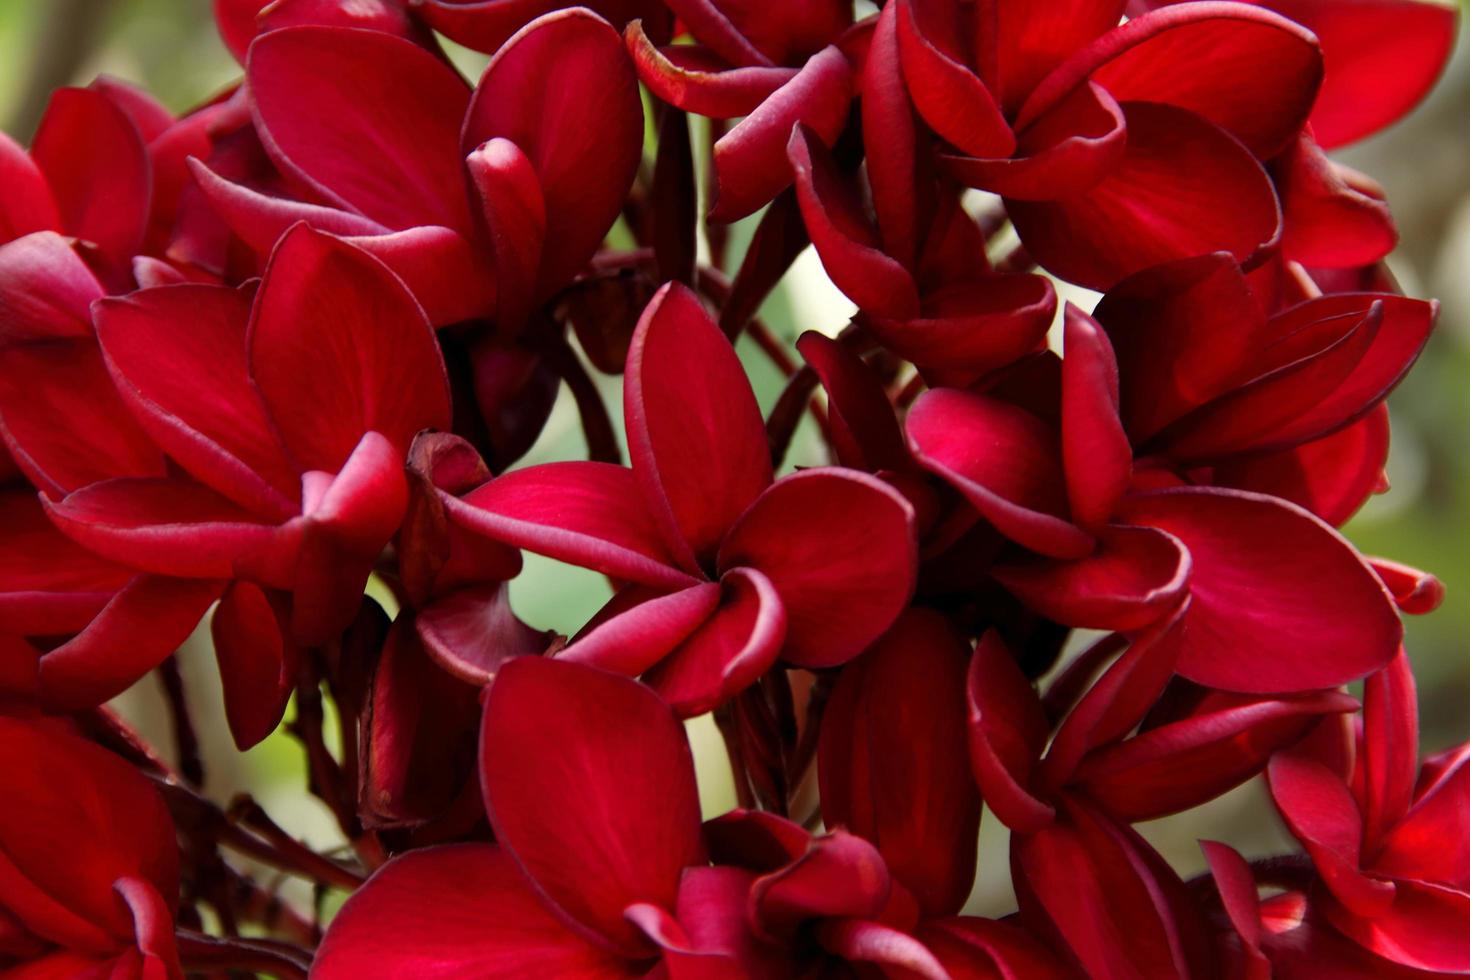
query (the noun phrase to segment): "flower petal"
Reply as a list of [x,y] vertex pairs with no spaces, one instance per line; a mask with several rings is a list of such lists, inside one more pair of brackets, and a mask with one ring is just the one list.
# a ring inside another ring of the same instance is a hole
[[958,281],[926,294],[919,317],[892,320],[878,315],[866,318],[865,322],[885,347],[923,368],[941,372],[946,381],[952,374],[964,383],[1011,364],[1040,347],[1056,314],[1056,293],[1049,280],[1042,276],[995,274]]
[[104,294],[103,286],[64,237],[49,231],[41,231],[6,241],[0,248],[0,336],[5,343],[66,337],[85,338],[91,334],[90,304]]
[[490,583],[462,588],[430,602],[415,619],[419,635],[429,655],[438,665],[464,682],[480,686],[488,684],[503,664],[512,657],[539,654],[545,650],[549,642],[546,634],[533,629],[516,617],[510,606],[506,583]]
[[891,402],[877,373],[851,350],[836,340],[814,331],[806,331],[797,339],[796,347],[817,375],[827,395],[828,429],[839,460],[846,466],[867,471],[908,469],[911,465],[911,460]]
[[727,119],[748,115],[779,88],[797,75],[797,68],[758,65],[730,68],[712,52],[698,46],[678,45],[660,49],[651,42],[644,31],[640,21],[628,24],[625,40],[641,80],[653,94],[665,102],[687,112],[718,119]]
[[211,630],[224,693],[226,720],[237,748],[245,752],[273,732],[283,717],[288,700],[295,687],[300,650],[287,633],[280,610],[265,591],[248,582],[235,582],[226,590],[211,619]]
[[720,548],[718,566],[722,571],[748,565],[768,577],[786,611],[787,627],[783,658],[799,666],[822,667],[844,663],[879,637],[906,607],[915,585],[917,559],[912,507],[898,492],[873,476],[835,468],[813,468],[784,477],[758,498],[736,524]]
[[1054,808],[1033,796],[1030,790],[1032,776],[1050,730],[1038,696],[998,634],[993,629],[982,636],[970,664],[967,682],[969,721],[969,752],[973,774],[987,804],[1002,823],[1017,833],[1030,833],[1045,826],[1054,818]]
[[1015,147],[1015,138],[991,90],[979,76],[935,41],[948,39],[941,23],[926,24],[922,15],[943,5],[921,4],[907,0],[899,5],[896,20],[898,45],[907,88],[919,113],[935,132],[966,154],[975,157],[1008,157]]
[[9,242],[35,232],[60,230],[60,215],[45,176],[30,155],[8,135],[0,133],[0,180],[9,191],[0,207],[0,241]]

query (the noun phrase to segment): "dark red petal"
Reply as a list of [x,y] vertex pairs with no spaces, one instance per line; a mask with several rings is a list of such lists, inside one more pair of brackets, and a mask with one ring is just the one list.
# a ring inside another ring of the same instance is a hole
[[1327,916],[1334,926],[1363,948],[1400,965],[1441,975],[1462,974],[1470,970],[1470,943],[1461,925],[1470,914],[1470,893],[1425,881],[1408,880],[1395,883],[1397,890],[1391,906],[1377,914],[1360,917],[1331,903],[1326,906]]
[[1418,714],[1415,682],[1407,655],[1402,649],[1390,663],[1365,680],[1362,741],[1359,755],[1363,782],[1362,804],[1365,821],[1364,838],[1372,847],[1407,814],[1415,796],[1415,784],[1418,773]]
[[337,0],[276,0],[263,9],[258,17],[259,33],[305,25],[323,25],[374,31],[415,40],[421,31],[410,17],[408,10],[396,0],[357,0],[349,5]]
[[1383,491],[1384,472],[1389,450],[1389,419],[1387,405],[1381,403],[1366,417],[1332,434],[1274,454],[1245,456],[1213,466],[1212,484],[1279,497],[1302,507],[1336,528],[1345,524],[1372,494]]
[[257,130],[273,161],[285,172],[305,182],[324,198],[395,229],[435,223],[463,232],[472,228],[459,143],[460,124],[470,100],[466,84],[451,68],[419,46],[389,34],[337,27],[307,26],[274,31],[251,46],[246,72]]
[[902,495],[874,476],[835,468],[813,468],[787,476],[761,495],[740,519],[721,546],[717,565],[722,571],[748,565],[769,577],[787,613],[787,627],[783,658],[801,666],[822,667],[839,664],[858,654],[888,628],[907,604],[914,588],[917,560],[912,508]]
[[[1465,765],[1466,755],[1464,746],[1458,746],[1426,761],[1412,808],[1374,843],[1379,847],[1373,861],[1373,870],[1399,878],[1426,878],[1464,889],[1470,884],[1470,854],[1464,846],[1469,769]],[[1395,745],[1390,763],[1399,770],[1390,776],[1402,776],[1411,757]],[[1393,810],[1383,805],[1388,800],[1370,800],[1369,815],[1392,816]],[[1371,780],[1376,774],[1370,771],[1367,775]]]
[[28,488],[9,490],[0,495],[0,631],[25,636],[43,636],[74,632],[85,627],[116,591],[133,577],[133,571],[98,557],[65,537],[48,518],[36,494]]
[[902,470],[910,467],[911,460],[892,405],[878,375],[855,353],[841,343],[815,331],[807,331],[798,338],[795,346],[817,375],[827,395],[828,429],[839,460],[846,466],[871,472],[879,470]]
[[1330,692],[1289,699],[1252,701],[1236,697],[1237,705],[1193,715],[1186,719],[1150,729],[1130,739],[1092,753],[1079,767],[1072,781],[1107,813],[1129,822],[1150,820],[1192,808],[1215,798],[1262,771],[1273,752],[1296,743],[1324,714],[1353,712],[1357,702],[1342,693]]
[[1119,417],[1119,387],[1118,364],[1107,337],[1093,319],[1069,304],[1065,310],[1064,353],[1062,376],[1062,446],[1071,512],[1075,520],[1084,526],[1100,525],[1111,517],[1116,503],[1131,481],[1133,453]]
[[1015,137],[988,86],[966,65],[958,61],[926,34],[914,2],[899,3],[896,21],[898,45],[907,88],[919,113],[936,133],[969,156],[1007,158],[1015,148]]
[[535,168],[546,207],[545,245],[535,292],[540,298],[565,285],[588,261],[617,217],[642,156],[643,116],[636,75],[619,33],[587,8],[570,8],[539,17],[508,41],[494,56],[478,83],[462,129],[460,148],[466,154],[493,137],[507,138],[523,151]]
[[788,865],[757,880],[752,886],[749,913],[755,927],[777,936],[788,934],[806,921],[841,916],[876,918],[887,901],[891,882],[882,858],[873,845],[840,829],[811,839],[804,854]]
[[929,980],[948,980],[950,974],[921,941],[899,930],[881,923],[855,918],[835,918],[822,921],[818,927],[818,938],[825,949],[850,963],[874,964],[886,973]]
[[283,520],[299,512],[300,477],[289,461],[250,377],[246,360],[246,335],[253,293],[216,286],[186,284],[141,291],[99,302],[95,315],[99,340],[117,386],[155,441],[196,478],[247,509]]
[[433,325],[440,326],[487,315],[495,306],[496,290],[494,277],[487,274],[488,258],[482,246],[472,242],[457,231],[446,227],[426,225],[387,234],[351,234],[342,239],[380,260],[408,287]]
[[1267,771],[1271,794],[1287,826],[1307,850],[1324,882],[1336,898],[1348,904],[1359,914],[1373,916],[1385,911],[1394,900],[1395,888],[1393,883],[1366,875],[1360,870],[1363,827],[1362,816],[1349,790],[1336,775],[1315,760],[1290,753],[1281,753],[1272,758]]
[[[693,762],[683,728],[654,692],[632,680],[573,663],[527,657],[507,662],[489,690],[482,733],[481,776],[488,814],[499,840],[532,882],[578,929],[635,955],[647,952],[647,941],[622,915],[628,904],[644,901],[672,909],[683,868],[704,863]],[[548,730],[565,736],[548,741]]]
[[542,255],[546,229],[546,205],[534,166],[516,144],[498,136],[468,154],[466,167],[477,192],[484,219],[489,232],[496,265],[498,327],[508,335],[519,329],[532,307],[538,268]]
[[281,435],[301,470],[338,471],[366,432],[380,432],[404,455],[415,435],[425,428],[450,429],[451,413],[447,378],[435,335],[421,309],[399,279],[375,258],[335,237],[299,225],[276,247],[257,295],[248,337],[251,374]]
[[845,828],[875,844],[893,875],[915,896],[925,916],[953,914],[964,904],[972,886],[981,803],[965,752],[967,714],[964,687],[971,649],[940,614],[914,609],[900,618],[869,651],[842,671],[822,719],[818,761],[824,826]]
[[1004,105],[1010,113],[1018,110],[1026,98],[1049,73],[1077,51],[1119,24],[1126,4],[1123,0],[1068,0],[1062,3],[1038,4],[1002,0],[995,4],[999,79],[997,87]]
[[806,124],[822,144],[832,145],[846,121],[852,92],[852,76],[847,60],[836,47],[829,47],[810,58],[800,72],[715,143],[713,159],[716,185],[708,220],[722,224],[745,217],[771,201],[791,183],[792,175],[786,159],[786,145],[796,124]]
[[1244,980],[1269,980],[1272,967],[1260,949],[1264,933],[1257,885],[1250,867],[1242,856],[1229,845],[1203,839],[1200,843],[1225,912],[1244,945],[1251,967]]
[[739,66],[772,64],[772,60],[751,41],[731,20],[722,7],[729,6],[733,12],[740,10],[738,6],[718,3],[714,0],[673,0],[668,5],[693,37],[730,63]]
[[126,113],[100,92],[89,89],[63,88],[54,91],[33,141],[31,156],[46,178],[60,214],[60,231],[97,244],[106,255],[116,260],[130,258],[141,245],[148,218],[152,174],[142,136]]
[[624,411],[633,471],[673,553],[692,571],[709,565],[727,531],[771,482],[771,462],[760,411],[742,366],[731,345],[688,288],[674,283],[661,289],[644,312],[631,343],[624,383]]
[[649,670],[644,679],[680,717],[692,717],[709,712],[745,689],[770,669],[781,653],[787,633],[787,613],[771,581],[754,568],[735,568],[722,575],[720,604],[713,614],[683,639],[676,648]]
[[719,119],[741,117],[753,112],[762,102],[798,73],[795,68],[756,65],[731,68],[710,51],[699,47],[679,45],[661,49],[655,46],[645,34],[641,22],[635,21],[627,26],[625,41],[641,80],[657,98],[687,112]]
[[1095,543],[1091,536],[1067,520],[1064,480],[1057,437],[1043,421],[1023,410],[987,396],[951,389],[936,389],[923,393],[907,415],[907,432],[919,462],[960,491],[980,513],[1003,533],[1024,546],[1053,557],[1076,558],[1090,553]]
[[923,923],[916,936],[927,946],[954,978],[998,978],[1002,980],[1023,980],[1028,977],[1064,979],[1074,976],[1041,941],[1011,921],[985,919],[972,916],[964,916]]
[[556,559],[594,569],[616,578],[667,588],[683,588],[697,581],[674,565],[631,472],[627,468],[597,462],[561,462],[513,471],[493,480],[461,499],[441,494],[451,519],[462,528]]
[[239,62],[243,63],[248,49],[257,31],[257,15],[271,0],[213,0],[213,11],[217,29],[226,46]]
[[213,615],[211,629],[224,692],[226,718],[234,743],[243,752],[268,737],[280,722],[295,684],[300,652],[286,632],[275,603],[261,588],[246,582],[235,582],[227,589]]
[[1333,148],[1366,136],[1400,119],[1424,97],[1443,70],[1454,47],[1459,12],[1451,5],[1413,0],[1362,0],[1352,3],[1324,3],[1319,0],[1268,0],[1267,6],[1308,27],[1318,38],[1330,67],[1311,115],[1312,126],[1323,147]]
[[[630,586],[618,594],[558,656],[563,659],[634,677],[642,674],[671,653],[714,614],[721,602],[721,586],[711,582],[702,582],[669,594],[636,600],[636,595],[649,591],[641,586]],[[635,602],[630,608],[617,608],[625,598]]]
[[7,909],[23,926],[44,939],[94,953],[128,947],[141,937],[151,945],[156,936],[136,937],[133,916],[112,888],[119,879],[131,879],[157,892],[169,907],[177,900],[179,884],[178,849],[170,815],[154,785],[115,755],[51,725],[35,725],[11,718],[0,718],[0,766],[6,774],[8,806],[0,817],[0,846],[5,854]]
[[1007,200],[1007,210],[1028,250],[1051,272],[1080,285],[1104,291],[1130,274],[1165,261],[1224,250],[1243,262],[1278,240],[1282,214],[1269,178],[1251,152],[1228,133],[1192,112],[1164,104],[1132,102],[1123,104],[1128,133],[1127,148],[1118,169],[1082,195],[1045,202]]
[[836,286],[864,311],[883,317],[912,318],[920,311],[917,285],[904,267],[880,249],[875,231],[869,224],[857,192],[839,172],[829,150],[817,140],[806,126],[798,124],[793,130],[786,151],[795,175],[797,196],[809,234],[826,271]]
[[1322,77],[1322,56],[1314,36],[1301,26],[1258,6],[1217,4],[1206,7],[1175,5],[1146,13],[1105,34],[1067,60],[1034,91],[1019,114],[1018,125],[1024,127],[1086,79],[1098,83],[1120,102],[1141,101],[1178,107],[1198,115],[1232,134],[1261,159],[1268,159],[1287,146],[1306,120]]
[[0,430],[17,465],[36,485],[54,496],[112,477],[160,475],[165,467],[162,454],[139,426],[115,388],[97,345],[88,339],[55,344],[19,345],[0,350]]
[[55,233],[42,231],[0,244],[0,340],[5,343],[69,337],[84,338],[91,334],[90,304],[104,294],[103,287],[66,240]]
[[34,232],[60,229],[60,215],[45,176],[25,150],[6,134],[0,134],[0,181],[9,191],[0,207],[0,241],[8,242]]
[[1090,555],[1073,561],[1046,559],[995,565],[990,574],[1034,611],[1069,626],[1109,630],[1135,630],[1158,620],[1188,592],[1191,556],[1178,540],[1157,529],[1111,525],[1096,529],[1097,549]]
[[1043,276],[998,274],[967,278],[926,294],[919,317],[901,320],[873,316],[865,322],[885,347],[925,368],[960,375],[964,382],[1007,366],[1039,348],[1056,313],[1056,294],[1050,281]]
[[1403,630],[1388,594],[1363,560],[1335,531],[1296,506],[1257,494],[1217,489],[1164,490],[1125,498],[1122,519],[1167,531],[1185,544],[1192,561],[1187,637],[1179,664],[1180,674],[1207,686],[1253,693],[1309,690],[1337,686],[1383,666],[1396,654]]
[[465,980],[488,976],[540,975],[595,980],[638,976],[639,972],[618,958],[585,942],[553,915],[519,875],[511,858],[501,849],[487,844],[460,844],[415,851],[390,862],[351,897],[334,919],[317,953],[312,971],[325,980],[350,980],[383,973],[435,980]]
[[1396,245],[1399,237],[1381,187],[1363,175],[1329,160],[1306,132],[1273,165],[1284,214],[1283,255],[1305,265],[1337,268],[1370,265],[1384,258]]
[[1047,825],[1054,817],[1054,809],[1031,794],[1029,783],[1050,730],[1039,699],[998,634],[992,630],[981,638],[970,665],[967,683],[969,714],[969,749],[972,771],[987,805],[1002,823],[1020,833],[1034,832]]
[[516,617],[510,606],[508,592],[504,583],[490,583],[463,588],[434,599],[417,616],[415,622],[421,639],[430,657],[442,668],[467,683],[483,686],[492,680],[500,667],[511,657],[540,654],[549,643],[546,634],[533,629]]
[[140,575],[123,588],[80,634],[42,657],[40,675],[43,702],[56,711],[74,711],[94,707],[119,694],[175,651],[197,626],[204,613],[222,591],[222,582],[197,581]]
[[874,209],[885,251],[908,269],[914,267],[919,251],[923,220],[918,208],[919,180],[915,112],[904,81],[897,30],[898,3],[880,11],[859,85],[867,171]]

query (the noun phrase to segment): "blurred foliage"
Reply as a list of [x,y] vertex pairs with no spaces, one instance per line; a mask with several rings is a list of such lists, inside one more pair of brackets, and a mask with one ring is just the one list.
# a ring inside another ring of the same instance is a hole
[[[1470,52],[1464,42],[1436,94],[1407,121],[1343,153],[1344,160],[1384,183],[1404,240],[1391,263],[1408,293],[1444,299],[1440,330],[1417,368],[1393,398],[1394,450],[1389,471],[1394,491],[1371,502],[1346,530],[1363,550],[1434,571],[1450,591],[1444,609],[1408,623],[1408,646],[1419,676],[1426,750],[1434,751],[1470,736],[1470,721],[1462,706],[1470,699],[1470,351],[1470,92]],[[27,141],[50,85],[83,82],[102,72],[142,84],[176,112],[208,99],[238,78],[239,69],[214,33],[208,0],[0,0],[0,119],[15,138]],[[220,799],[247,788],[280,820],[319,848],[331,848],[341,840],[324,808],[304,793],[305,771],[299,746],[282,731],[244,756],[235,753],[220,721],[218,681],[203,626],[181,655],[210,768],[209,790]],[[1188,815],[1147,825],[1143,830],[1186,875],[1202,865],[1194,840],[1202,835],[1229,840],[1253,856],[1279,850],[1289,844],[1254,784]],[[610,593],[601,576],[529,555],[524,573],[511,587],[519,614],[537,626],[574,633]],[[805,328],[835,332],[852,309],[832,288],[809,251],[786,286],[769,301],[762,313],[774,333],[789,341]],[[1006,912],[1013,901],[1005,868],[1006,832],[988,817],[982,827],[982,871],[971,911]],[[705,718],[693,724],[705,809],[715,813],[732,805],[733,793],[714,727]],[[526,463],[571,458],[585,451],[574,408],[564,399]],[[147,681],[127,695],[123,707],[159,745],[169,744],[165,710]],[[768,410],[782,386],[782,376],[746,341],[741,348],[762,406]],[[821,461],[817,433],[809,418],[799,431],[791,458],[804,464]],[[620,378],[599,379],[616,424],[621,422]],[[485,56],[450,46],[451,57],[469,76],[477,75]],[[731,254],[738,254],[753,224],[749,220],[734,229]]]

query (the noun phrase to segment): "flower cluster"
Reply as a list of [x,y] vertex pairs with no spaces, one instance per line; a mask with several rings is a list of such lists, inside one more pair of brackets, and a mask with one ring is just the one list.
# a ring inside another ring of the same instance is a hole
[[[1378,186],[1323,154],[1402,117],[1434,82],[1455,36],[1454,10],[1427,0],[933,0],[748,2],[716,0],[214,0],[221,35],[245,68],[241,82],[181,118],[118,80],[56,91],[29,149],[0,136],[0,850],[0,969],[7,977],[158,978],[239,970],[312,977],[1409,977],[1470,972],[1470,745],[1419,762],[1415,693],[1399,615],[1430,612],[1443,593],[1432,575],[1359,553],[1336,529],[1385,484],[1386,399],[1430,338],[1436,305],[1402,295],[1382,263],[1397,235]],[[176,649],[207,617],[223,683],[224,720],[241,750],[288,724],[352,853],[315,854],[246,798],[223,810],[206,797],[181,710],[178,760],[166,761],[105,704],[156,669],[177,694]],[[1184,880],[1133,827],[1196,807],[1260,775],[1303,853],[1248,861],[1225,843],[1203,842],[1208,874]],[[606,575],[614,596],[570,638],[519,619],[508,598],[525,550]],[[857,311],[840,331],[802,333],[792,353],[758,313],[807,246]],[[982,803],[1008,831],[1017,913],[995,920],[961,913],[974,884]],[[684,720],[712,712],[725,740],[739,808],[703,815]],[[590,458],[520,467],[565,383],[580,413]],[[240,856],[352,895],[328,925],[278,900]],[[733,343],[744,336],[787,377],[781,397],[764,413]],[[806,416],[820,420],[826,459],[787,459]],[[490,56],[473,87],[445,53],[442,37]],[[595,375],[622,375],[622,438]],[[1058,299],[1058,281],[1102,294],[1090,312]]]

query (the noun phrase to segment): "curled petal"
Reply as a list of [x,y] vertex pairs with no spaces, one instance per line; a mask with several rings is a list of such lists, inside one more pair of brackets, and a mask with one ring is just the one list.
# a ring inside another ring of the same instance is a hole
[[967,682],[969,721],[969,751],[973,773],[985,800],[1001,822],[1019,833],[1030,833],[1045,827],[1055,817],[1053,807],[1031,795],[1030,782],[1050,729],[1039,698],[997,633],[989,631],[981,638],[971,662]]
[[90,335],[90,304],[104,295],[103,287],[65,238],[50,231],[41,231],[0,244],[0,340],[5,343],[67,337],[84,338]]
[[864,320],[884,346],[923,368],[962,375],[966,381],[1007,366],[1039,348],[1056,312],[1056,293],[1050,281],[1043,276],[995,274],[955,283],[926,294],[918,317],[895,319],[874,315]]
[[1008,157],[1015,148],[1015,137],[989,88],[981,78],[932,41],[923,29],[915,2],[899,3],[896,20],[898,45],[907,87],[919,113],[934,131],[967,155],[978,157]]
[[684,111],[717,119],[728,119],[748,115],[783,85],[796,76],[798,69],[760,65],[731,68],[711,52],[698,47],[681,45],[660,49],[649,40],[640,21],[634,21],[625,31],[625,40],[642,82],[660,99]]

